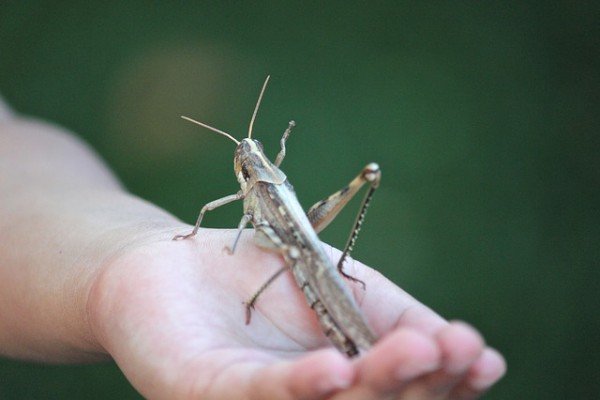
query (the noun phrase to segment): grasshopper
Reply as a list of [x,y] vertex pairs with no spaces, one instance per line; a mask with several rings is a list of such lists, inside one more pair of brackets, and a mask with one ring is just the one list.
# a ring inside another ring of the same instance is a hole
[[[239,141],[229,134],[213,127],[187,117],[183,118],[229,138],[237,144],[234,156],[234,170],[241,189],[237,193],[212,201],[202,207],[192,232],[186,235],[176,235],[173,240],[187,239],[196,235],[206,212],[237,200],[243,200],[243,215],[239,223],[236,237],[231,247],[225,250],[233,254],[244,229],[250,222],[255,227],[254,241],[260,247],[280,253],[285,261],[285,266],[272,275],[246,303],[246,324],[250,323],[251,313],[260,294],[287,269],[291,270],[299,287],[304,294],[309,305],[315,312],[325,334],[338,350],[350,357],[355,356],[371,347],[377,338],[368,325],[354,298],[341,276],[365,286],[363,282],[345,273],[343,269],[344,262],[352,250],[364,219],[370,201],[380,182],[381,174],[378,164],[370,163],[346,186],[325,199],[318,202],[305,213],[298,202],[293,188],[286,176],[279,168],[286,154],[285,144],[295,124],[291,120],[280,141],[281,148],[273,164],[265,155],[263,147],[259,141],[252,138],[252,131],[255,118],[269,79],[268,75],[263,85],[250,122],[247,138]],[[350,235],[336,269],[324,251],[317,234],[327,226],[364,184],[369,184],[369,189],[364,198]]]

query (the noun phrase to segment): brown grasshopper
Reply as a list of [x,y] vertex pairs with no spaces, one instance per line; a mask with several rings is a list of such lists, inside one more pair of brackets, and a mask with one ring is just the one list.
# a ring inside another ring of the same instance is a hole
[[[281,148],[273,164],[265,155],[262,144],[251,137],[253,124],[269,78],[267,77],[262,88],[249,126],[248,137],[239,141],[227,133],[187,117],[183,118],[227,137],[235,142],[237,146],[234,155],[234,171],[242,190],[208,203],[201,209],[193,231],[186,235],[176,235],[173,240],[185,239],[197,234],[205,212],[237,200],[243,200],[244,213],[238,226],[238,233],[228,253],[233,254],[244,229],[250,221],[255,229],[254,241],[258,246],[280,253],[284,258],[286,265],[269,278],[246,304],[246,325],[250,322],[251,312],[260,294],[278,277],[289,268],[292,272],[309,305],[316,313],[324,333],[339,350],[350,357],[370,348],[377,338],[369,327],[356,302],[341,276],[360,283],[365,287],[363,282],[345,273],[343,269],[344,262],[352,250],[374,191],[380,183],[381,173],[377,164],[369,163],[347,186],[314,205],[305,213],[298,202],[293,188],[286,176],[279,168],[286,154],[285,144],[295,123],[291,120],[280,141]],[[316,233],[325,228],[366,182],[370,187],[364,198],[353,228],[337,266],[337,272],[324,250]]]

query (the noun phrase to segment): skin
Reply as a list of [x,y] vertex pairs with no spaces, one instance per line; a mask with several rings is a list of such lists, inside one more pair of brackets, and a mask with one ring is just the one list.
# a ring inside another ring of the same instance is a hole
[[[88,147],[60,128],[15,116],[0,108],[0,353],[6,357],[55,363],[93,362],[112,358],[140,393],[150,399],[475,399],[491,387],[505,372],[505,363],[498,351],[486,346],[480,334],[467,323],[446,321],[372,269],[350,259],[347,271],[368,284],[366,293],[355,287],[356,298],[380,339],[370,352],[351,361],[330,347],[289,273],[285,274],[260,297],[250,325],[245,325],[243,302],[284,262],[278,255],[260,249],[251,243],[251,235],[244,235],[233,257],[222,250],[233,242],[235,230],[201,229],[194,239],[175,242],[170,238],[191,229],[163,210],[126,192],[109,170]],[[340,252],[327,246],[333,260],[338,260]]]

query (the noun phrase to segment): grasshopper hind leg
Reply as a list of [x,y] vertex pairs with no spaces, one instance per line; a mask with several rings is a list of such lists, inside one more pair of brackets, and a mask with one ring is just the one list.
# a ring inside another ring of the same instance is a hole
[[344,262],[352,251],[359,233],[372,197],[380,182],[381,178],[381,172],[379,166],[375,163],[371,163],[364,167],[360,174],[353,179],[347,186],[336,192],[327,198],[318,202],[308,210],[307,215],[316,232],[322,231],[337,215],[341,210],[354,196],[361,188],[365,184],[371,185],[364,198],[354,223],[353,228],[337,265],[338,270],[342,276],[354,282],[360,283],[365,290],[366,286],[364,282],[346,273],[343,268]]

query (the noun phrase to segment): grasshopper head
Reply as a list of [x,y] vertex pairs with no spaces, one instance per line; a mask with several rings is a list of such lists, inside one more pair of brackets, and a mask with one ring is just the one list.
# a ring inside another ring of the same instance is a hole
[[248,192],[256,182],[265,182],[277,184],[283,183],[286,179],[285,174],[269,161],[265,155],[262,144],[257,140],[249,138],[245,138],[240,142],[235,151],[234,158],[234,172],[244,194]]

